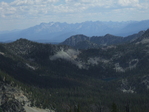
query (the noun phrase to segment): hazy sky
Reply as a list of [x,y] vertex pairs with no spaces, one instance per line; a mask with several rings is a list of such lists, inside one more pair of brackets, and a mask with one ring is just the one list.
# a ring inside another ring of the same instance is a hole
[[48,23],[53,21],[54,22],[62,22],[73,23],[87,21],[120,21],[137,20],[137,21],[149,19],[149,0],[0,0],[0,31],[4,30],[21,29],[27,28],[41,23],[43,22]]

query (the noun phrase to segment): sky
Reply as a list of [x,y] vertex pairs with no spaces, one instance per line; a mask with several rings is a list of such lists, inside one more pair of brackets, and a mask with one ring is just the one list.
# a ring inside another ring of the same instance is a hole
[[78,23],[86,21],[125,21],[136,20],[134,21],[148,20],[149,18],[149,0],[0,0],[0,31],[19,29],[24,29],[42,23],[57,22]]

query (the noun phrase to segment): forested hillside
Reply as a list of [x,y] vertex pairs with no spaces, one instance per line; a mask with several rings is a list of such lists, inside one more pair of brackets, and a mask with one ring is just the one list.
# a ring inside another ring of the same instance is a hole
[[31,102],[31,106],[36,106],[42,108],[48,108],[57,112],[148,112],[149,108],[149,51],[149,41],[147,41],[149,38],[149,30],[148,30],[142,34],[142,35],[132,42],[115,45],[111,45],[94,48],[78,50],[65,45],[42,44],[34,42],[24,39],[20,39],[14,42],[5,44],[0,44],[0,76],[2,81],[5,77],[5,82],[19,87],[26,93],[29,98]]

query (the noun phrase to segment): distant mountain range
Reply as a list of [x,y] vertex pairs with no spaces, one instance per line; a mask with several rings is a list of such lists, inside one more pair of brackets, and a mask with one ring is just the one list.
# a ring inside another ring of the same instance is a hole
[[108,22],[104,22],[98,21],[94,22],[90,21],[79,23],[72,24],[55,22],[46,23],[42,23],[39,25],[34,26],[23,30],[18,30],[12,31],[6,32],[8,31],[2,32],[0,32],[0,41],[2,42],[13,41],[20,38],[24,38],[35,41],[42,42],[42,43],[47,42],[61,42],[73,35],[80,34],[81,34],[85,35],[89,37],[96,36],[100,36],[108,34],[120,36],[125,37],[129,35],[131,35],[143,30],[145,30],[149,28],[149,20],[146,20],[142,21],[136,21],[118,22],[111,22],[113,21]]

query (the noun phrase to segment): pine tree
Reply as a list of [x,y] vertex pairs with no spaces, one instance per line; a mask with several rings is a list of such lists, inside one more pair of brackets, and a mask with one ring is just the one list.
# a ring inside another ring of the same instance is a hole
[[130,108],[128,102],[126,106],[125,105],[126,112],[130,112]]
[[118,112],[117,106],[114,102],[112,105],[112,108],[111,112]]
[[1,108],[0,107],[0,112],[3,112]]

